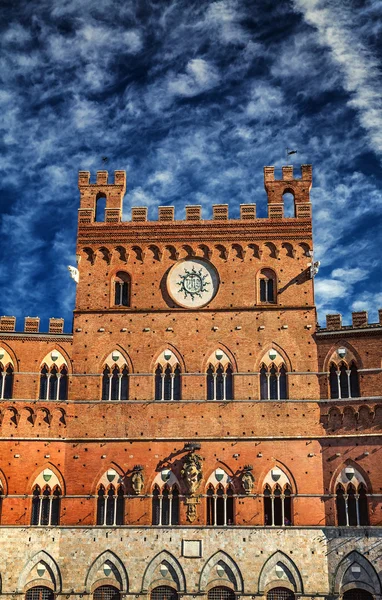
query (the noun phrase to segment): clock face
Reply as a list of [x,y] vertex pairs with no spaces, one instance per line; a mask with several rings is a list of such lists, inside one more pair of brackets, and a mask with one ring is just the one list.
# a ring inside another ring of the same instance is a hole
[[219,280],[217,272],[214,266],[210,263],[201,259],[193,258],[180,261],[174,265],[168,273],[167,284],[167,289],[170,296],[175,303],[185,308],[199,308],[209,303],[215,295],[218,289]]

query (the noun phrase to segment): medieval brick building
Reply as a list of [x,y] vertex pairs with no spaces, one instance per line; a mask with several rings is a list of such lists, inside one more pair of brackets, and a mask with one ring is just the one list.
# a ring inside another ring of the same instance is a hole
[[[130,221],[121,222],[126,173],[117,170],[112,184],[104,171],[91,184],[89,172],[79,172],[80,203],[77,248],[77,291],[72,334],[64,333],[61,319],[51,319],[48,333],[39,332],[39,318],[26,318],[23,332],[15,331],[14,317],[0,317],[1,430],[0,477],[1,492],[0,543],[1,594],[28,600],[73,599],[115,600],[132,596],[144,600],[264,598],[268,600],[316,599],[342,596],[347,600],[380,599],[381,537],[382,311],[379,323],[369,324],[366,312],[353,313],[352,326],[342,326],[340,315],[328,315],[326,327],[318,327],[314,299],[314,270],[310,195],[312,168],[303,164],[299,178],[286,166],[278,179],[272,166],[264,169],[269,218],[256,218],[256,205],[241,205],[239,218],[230,220],[227,205],[214,205],[212,220],[203,220],[200,206],[186,206],[184,220],[176,220],[172,206],[160,207],[158,221],[148,221],[145,207],[132,207]],[[295,217],[284,218],[283,194],[294,195]],[[101,203],[106,203],[102,221],[99,214]]]

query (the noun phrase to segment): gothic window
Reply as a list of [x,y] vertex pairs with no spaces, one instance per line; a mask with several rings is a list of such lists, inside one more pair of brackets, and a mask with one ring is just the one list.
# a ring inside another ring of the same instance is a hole
[[102,400],[109,401],[119,401],[128,400],[129,396],[129,371],[124,359],[119,351],[113,351],[106,359],[102,377]]
[[6,368],[0,361],[0,399],[12,399],[13,383],[13,366],[9,364]]
[[337,526],[350,526],[369,525],[367,490],[366,485],[361,475],[353,467],[345,467],[337,478],[337,484],[335,489],[336,493],[336,502]]
[[172,526],[179,525],[179,490],[177,484],[170,487],[168,485],[164,485],[162,489],[156,484],[153,489],[152,498],[152,524],[160,526]]
[[53,526],[59,524],[60,514],[60,506],[61,490],[59,486],[55,486],[53,490],[49,486],[45,486],[42,492],[40,486],[36,485],[33,490],[32,499],[31,525],[44,526]]
[[329,369],[329,377],[330,397],[333,399],[355,397],[360,397],[360,393],[358,371],[357,367],[354,361],[352,361],[349,368],[344,361],[337,365],[331,362]]
[[40,383],[39,398],[43,400],[67,400],[68,396],[68,368],[65,360],[59,351],[53,350],[51,353],[47,354],[42,363],[40,374]]
[[225,526],[234,524],[234,492],[230,484],[226,485],[219,484],[215,486],[209,484],[206,494],[207,521],[207,525],[212,526]]
[[295,594],[290,590],[286,588],[280,587],[276,587],[268,591],[267,596],[267,600],[294,600],[295,596]]
[[211,363],[207,370],[207,400],[233,400],[233,371],[231,365],[227,364],[224,368],[221,363],[217,363],[214,367]]
[[235,595],[234,591],[229,588],[222,586],[217,586],[219,587],[214,587],[209,590],[208,593],[208,600],[235,600]]
[[44,586],[36,586],[31,588],[26,592],[25,596],[25,600],[54,600],[54,591]]
[[285,474],[279,468],[273,468],[265,479],[263,491],[264,513],[264,524],[270,526],[288,526],[292,524],[291,488],[289,481]]
[[171,350],[166,350],[160,355],[155,371],[155,400],[166,401],[181,400],[181,371],[180,366]]
[[129,274],[124,272],[118,272],[115,277],[114,282],[114,302],[115,306],[121,306],[130,307],[131,282],[131,278]]
[[159,586],[152,589],[152,590],[150,594],[150,600],[177,600],[178,598],[178,594],[176,590],[168,586]]
[[120,591],[116,587],[109,585],[102,585],[104,586],[97,587],[94,591],[93,596],[93,600],[120,600]]
[[276,400],[288,399],[287,388],[287,372],[284,364],[277,366],[273,363],[267,366],[263,363],[260,370],[260,389],[261,399]]
[[104,485],[100,484],[97,495],[97,525],[106,526],[124,525],[124,490],[121,484],[117,488],[111,484],[106,489]]
[[274,271],[270,269],[261,269],[259,276],[259,301],[262,303],[276,303],[276,277]]

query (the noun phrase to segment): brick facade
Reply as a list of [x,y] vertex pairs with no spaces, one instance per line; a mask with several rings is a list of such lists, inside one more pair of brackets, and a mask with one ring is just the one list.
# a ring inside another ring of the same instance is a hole
[[[239,219],[230,219],[228,205],[214,205],[212,220],[204,220],[200,206],[186,207],[185,220],[176,220],[173,207],[159,207],[158,221],[148,221],[146,207],[131,207],[131,221],[121,222],[126,183],[124,171],[116,171],[113,184],[103,170],[91,184],[89,172],[79,173],[80,204],[77,249],[78,282],[72,334],[65,334],[62,319],[51,319],[48,333],[41,332],[38,317],[26,317],[23,332],[15,331],[14,317],[0,317],[2,381],[0,478],[2,489],[0,533],[2,593],[24,596],[27,590],[42,585],[67,598],[91,594],[101,585],[112,585],[125,595],[146,596],[159,586],[168,586],[184,596],[203,595],[216,586],[233,590],[236,595],[264,596],[279,586],[301,597],[336,597],[356,588],[380,597],[382,476],[378,461],[382,420],[381,324],[368,324],[367,312],[354,313],[351,327],[342,324],[340,315],[328,315],[326,328],[318,328],[312,279],[311,165],[304,165],[299,178],[286,166],[278,180],[273,167],[263,169],[269,210],[267,219],[256,218],[256,205],[241,205]],[[283,218],[283,193],[295,195],[295,218]],[[106,197],[105,220],[95,222],[96,202]]]

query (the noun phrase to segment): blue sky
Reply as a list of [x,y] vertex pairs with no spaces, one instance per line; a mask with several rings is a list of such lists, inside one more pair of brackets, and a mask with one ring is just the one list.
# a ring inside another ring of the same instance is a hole
[[378,0],[296,0],[289,2],[230,0],[130,0],[126,2],[111,0],[42,0],[38,2],[10,1],[1,3],[0,103],[1,109],[1,219],[0,314],[16,315],[21,329],[25,315],[42,317],[41,330],[46,330],[48,317],[65,316],[66,331],[70,331],[75,288],[66,267],[74,261],[78,201],[77,174],[79,169],[94,171],[105,168],[101,157],[108,156],[108,171],[127,170],[126,219],[130,217],[130,205],[148,205],[150,218],[156,218],[156,207],[165,204],[176,205],[176,217],[182,218],[185,204],[201,203],[205,217],[211,216],[211,203],[230,203],[230,215],[237,216],[240,203],[257,202],[259,216],[266,216],[266,198],[263,186],[263,165],[285,165],[285,147],[299,150],[290,163],[313,163],[314,185],[311,195],[314,209],[315,256],[323,264],[316,280],[316,300],[322,325],[328,312],[341,312],[349,323],[351,310],[369,309],[369,318],[375,322],[382,300],[380,248],[382,243],[382,212],[381,175],[382,129],[380,51],[378,40],[382,35],[382,7]]

